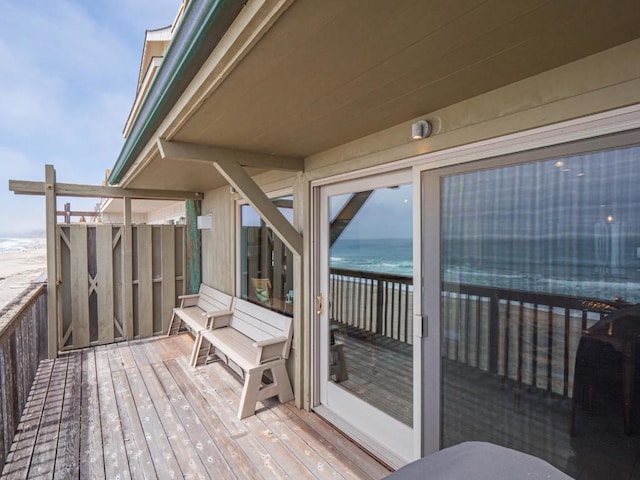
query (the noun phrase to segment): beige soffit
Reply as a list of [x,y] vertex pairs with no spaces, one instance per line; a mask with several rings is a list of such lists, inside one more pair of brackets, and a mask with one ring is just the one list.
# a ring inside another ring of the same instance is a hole
[[[178,103],[159,128],[157,138],[273,155],[304,158],[411,119],[547,71],[640,37],[640,9],[636,0],[617,0],[614,8],[609,0],[570,0],[559,2],[546,0],[442,2],[370,0],[343,2],[318,2],[314,0],[298,0],[291,2],[249,1]],[[141,187],[193,189],[206,190],[225,183],[217,173],[195,164],[181,168],[161,160],[151,141],[128,172],[125,183]]]

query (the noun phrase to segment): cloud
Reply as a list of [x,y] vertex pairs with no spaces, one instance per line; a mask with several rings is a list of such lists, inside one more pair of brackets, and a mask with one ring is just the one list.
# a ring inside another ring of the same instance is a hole
[[[172,22],[181,0],[93,0],[89,2],[62,0],[54,2],[0,0],[0,113],[0,224],[41,217],[44,205],[41,201],[14,196],[5,189],[9,178],[42,181],[45,163],[54,164],[60,182],[98,184],[103,180],[105,169],[112,167],[123,143],[122,130],[134,98],[145,29],[166,26]],[[86,209],[77,205],[96,202],[76,200],[72,201],[74,208]]]

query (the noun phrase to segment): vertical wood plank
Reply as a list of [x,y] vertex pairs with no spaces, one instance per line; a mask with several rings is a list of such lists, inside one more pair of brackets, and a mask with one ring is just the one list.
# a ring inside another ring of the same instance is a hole
[[138,319],[139,337],[144,338],[153,336],[153,286],[152,263],[152,231],[150,225],[137,225],[137,241],[138,245],[137,252],[138,257],[137,262],[138,270],[137,274],[138,284]]
[[86,224],[76,224],[71,227],[70,231],[71,253],[71,289],[72,332],[73,344],[74,348],[82,348],[90,345],[89,317],[88,292],[88,267],[87,244],[87,229]]
[[132,244],[131,205],[131,198],[123,198],[124,207],[123,266],[122,295],[124,308],[122,321],[124,326],[124,335],[127,340],[133,339],[134,335],[133,312],[133,285]]
[[56,211],[57,207],[56,203],[55,186],[56,177],[53,165],[45,165],[45,176],[46,232],[48,297],[47,312],[48,338],[48,359],[56,358],[58,350],[58,326],[57,303],[57,291],[56,246]]
[[98,327],[98,341],[102,344],[114,342],[114,312],[113,257],[112,234],[112,227],[108,225],[98,225],[96,229],[97,273]]
[[82,380],[81,385],[82,389],[81,404],[82,409],[80,435],[80,471],[82,478],[105,479],[105,464],[102,441],[100,404],[98,396],[98,383],[96,370],[95,349],[87,349],[82,352]]
[[162,256],[161,265],[162,289],[162,331],[166,333],[168,328],[175,302],[176,295],[175,288],[175,227],[172,225],[161,225],[161,252]]

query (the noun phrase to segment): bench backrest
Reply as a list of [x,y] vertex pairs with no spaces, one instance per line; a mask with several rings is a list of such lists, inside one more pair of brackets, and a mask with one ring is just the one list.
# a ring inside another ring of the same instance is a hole
[[232,306],[233,297],[227,294],[205,284],[200,284],[199,297],[196,305],[206,312],[230,310]]
[[236,298],[235,303],[233,316],[230,322],[231,327],[256,341],[269,339],[277,337],[284,337],[288,339],[285,351],[285,358],[288,358],[291,344],[293,329],[293,325],[292,318],[286,316],[257,305],[242,299]]

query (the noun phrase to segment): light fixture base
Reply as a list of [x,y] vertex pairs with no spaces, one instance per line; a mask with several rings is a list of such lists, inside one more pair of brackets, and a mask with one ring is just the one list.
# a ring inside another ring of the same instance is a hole
[[429,137],[432,132],[432,126],[430,122],[426,120],[421,120],[412,124],[412,138],[417,140],[422,139]]

